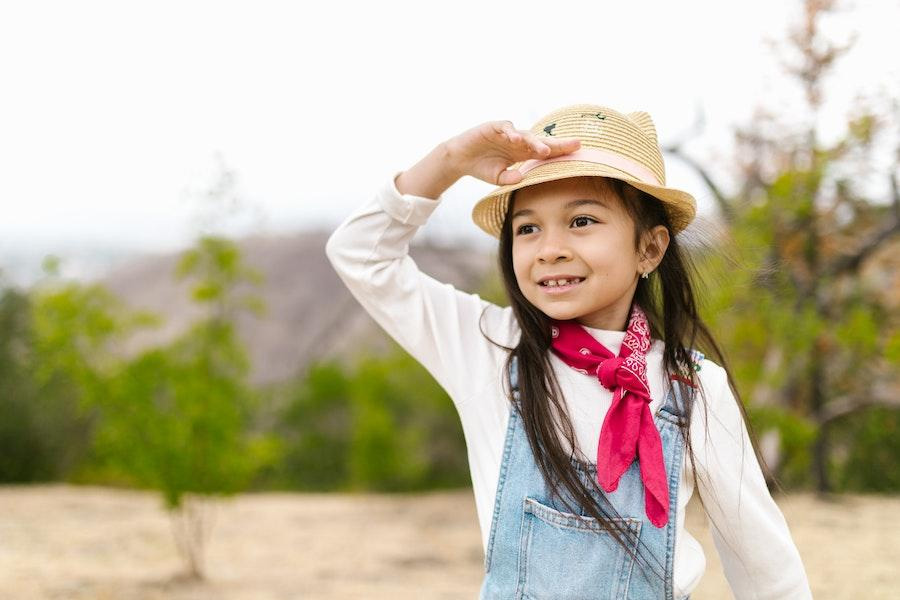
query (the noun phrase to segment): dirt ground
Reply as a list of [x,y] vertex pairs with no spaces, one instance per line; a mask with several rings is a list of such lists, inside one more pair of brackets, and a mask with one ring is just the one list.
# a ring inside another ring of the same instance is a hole
[[[158,497],[153,493],[55,485],[0,487],[0,599],[156,600],[417,599],[476,598],[482,575],[482,553],[473,498],[469,490],[405,496],[368,495],[250,494],[215,503],[210,510],[215,522],[206,557],[208,580],[201,583],[184,582],[176,576],[182,568],[172,537],[171,522]],[[843,496],[827,501],[800,494],[777,498],[803,557],[816,598],[900,598],[900,497]],[[692,598],[696,600],[731,598],[701,512],[694,506],[688,513],[688,528],[702,539],[707,553],[707,572]]]

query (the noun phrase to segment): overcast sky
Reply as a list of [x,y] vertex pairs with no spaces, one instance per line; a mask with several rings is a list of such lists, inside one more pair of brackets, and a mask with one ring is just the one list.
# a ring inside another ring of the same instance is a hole
[[[726,177],[732,125],[748,122],[754,106],[797,106],[798,90],[789,87],[764,39],[784,40],[788,24],[799,15],[800,2],[684,0],[680,2],[411,2],[194,2],[119,2],[5,2],[0,9],[0,249],[70,244],[119,246],[134,250],[167,250],[188,244],[202,226],[203,198],[223,166],[235,172],[233,194],[244,208],[228,225],[233,233],[256,231],[283,232],[318,226],[331,228],[397,171],[409,166],[442,140],[488,119],[510,119],[523,130],[545,113],[570,102],[597,102],[625,112],[642,109],[652,114],[663,144],[687,133],[698,109],[706,115],[706,130],[687,147],[700,160]],[[900,1],[845,2],[848,11],[829,25],[839,40],[853,29],[862,35],[832,83],[830,121],[840,126],[853,95],[900,81],[896,25],[900,20]],[[492,186],[469,179],[452,187],[424,234],[486,240],[469,218],[471,207]],[[696,194],[703,214],[711,205],[701,182],[688,170],[667,156],[668,183]]]

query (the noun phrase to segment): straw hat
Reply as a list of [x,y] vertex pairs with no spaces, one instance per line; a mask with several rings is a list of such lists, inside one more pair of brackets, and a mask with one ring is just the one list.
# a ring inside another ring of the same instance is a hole
[[577,176],[602,176],[621,180],[661,200],[669,215],[674,235],[684,229],[696,215],[696,201],[686,192],[665,186],[665,168],[653,121],[648,113],[639,111],[625,114],[606,107],[588,104],[578,104],[558,109],[538,121],[530,131],[539,137],[549,136],[581,139],[581,146],[578,151],[548,159],[534,159],[516,163],[510,167],[520,170],[525,177],[518,183],[499,187],[477,202],[472,211],[472,218],[481,229],[499,239],[511,192],[534,184]]

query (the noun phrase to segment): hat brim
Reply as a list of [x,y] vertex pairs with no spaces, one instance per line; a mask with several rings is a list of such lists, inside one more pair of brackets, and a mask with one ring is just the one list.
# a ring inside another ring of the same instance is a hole
[[496,238],[500,236],[503,222],[507,211],[510,194],[519,189],[540,183],[581,176],[599,176],[618,179],[659,199],[667,210],[674,235],[683,230],[693,219],[696,213],[696,201],[689,193],[673,188],[649,184],[639,180],[619,169],[603,164],[581,161],[558,161],[541,165],[527,172],[522,180],[515,184],[500,186],[477,202],[472,211],[472,219],[482,230]]

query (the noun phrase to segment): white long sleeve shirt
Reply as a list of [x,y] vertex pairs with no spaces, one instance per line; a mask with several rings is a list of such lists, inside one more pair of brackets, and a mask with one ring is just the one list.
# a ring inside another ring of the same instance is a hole
[[[451,398],[461,418],[484,549],[487,545],[509,414],[508,382],[503,369],[507,352],[485,339],[481,330],[498,343],[514,348],[521,332],[511,308],[498,306],[422,273],[408,253],[409,241],[442,201],[399,193],[393,176],[372,199],[353,212],[331,235],[325,249],[330,262],[355,298],[393,339],[428,370]],[[801,599],[812,598],[805,570],[782,513],[768,491],[738,407],[728,385],[724,369],[710,360],[702,361],[699,376],[706,398],[706,409],[699,403],[692,412],[691,433],[699,486],[712,525],[711,533],[728,581],[736,599]],[[550,354],[583,456],[592,457],[612,393]],[[675,597],[689,594],[701,580],[706,563],[701,545],[684,527],[686,506],[694,490],[690,461],[685,457],[677,500],[677,528],[674,564]],[[668,383],[662,364],[664,342],[654,339],[647,357],[652,412],[661,406]],[[617,355],[625,332],[586,328],[599,341]]]

